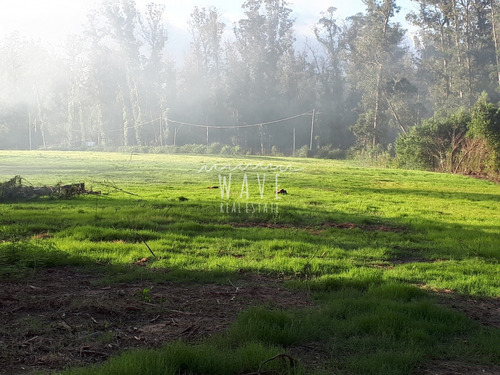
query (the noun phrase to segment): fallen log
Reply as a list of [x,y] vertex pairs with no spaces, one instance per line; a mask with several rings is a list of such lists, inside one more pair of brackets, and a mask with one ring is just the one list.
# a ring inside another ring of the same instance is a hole
[[72,198],[81,195],[90,194],[97,195],[102,194],[98,191],[88,190],[85,187],[85,183],[77,183],[66,185],[58,184],[54,186],[47,186],[35,187],[35,186],[23,184],[26,180],[20,176],[16,176],[13,178],[0,184],[0,202],[9,202],[21,200],[29,200],[42,197],[59,198]]

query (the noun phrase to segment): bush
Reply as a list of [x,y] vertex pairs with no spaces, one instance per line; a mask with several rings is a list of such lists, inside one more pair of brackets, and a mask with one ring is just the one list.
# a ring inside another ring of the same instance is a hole
[[206,153],[214,155],[219,154],[220,154],[223,146],[221,143],[215,142],[217,143],[213,143],[208,146],[207,149]]
[[274,156],[284,156],[284,155],[279,149],[276,145],[273,145],[271,149],[271,155]]
[[185,144],[187,145],[179,146],[175,149],[177,153],[196,154],[206,154],[207,152],[207,147],[206,145],[198,144]]
[[393,162],[393,158],[391,154],[392,149],[392,145],[389,145],[387,150],[384,150],[380,144],[375,146],[358,149],[354,148],[349,151],[349,158],[357,161],[364,165],[371,166],[382,167],[387,168],[392,166]]
[[415,126],[407,134],[401,134],[396,141],[397,164],[401,167],[434,170],[445,172],[455,172],[460,158],[460,153],[468,128],[468,124],[470,121],[470,113],[462,110],[456,114],[445,118],[434,117],[424,121],[421,126]]
[[468,173],[474,173],[498,176],[500,167],[500,107],[488,102],[487,94],[483,94],[475,105],[472,110],[472,117],[469,126],[469,131],[467,137],[467,142],[462,153],[462,165],[460,166],[463,172]]
[[332,145],[328,145],[324,146],[319,146],[316,151],[315,156],[316,157],[324,159],[345,159],[346,157],[346,151],[341,149],[335,148],[334,149]]
[[313,152],[309,149],[309,146],[305,145],[296,151],[296,156],[299,157],[304,158],[311,157],[313,156]]
[[223,155],[238,155],[242,153],[241,147],[237,145],[236,146],[224,145],[221,149],[220,154]]
[[455,173],[475,174],[491,176],[498,176],[500,167],[500,107],[488,102],[487,95],[483,94],[470,112],[462,110],[455,114],[444,118],[434,117],[423,122],[421,126],[414,127],[406,134],[401,134],[396,142],[397,163],[400,167],[424,169]]

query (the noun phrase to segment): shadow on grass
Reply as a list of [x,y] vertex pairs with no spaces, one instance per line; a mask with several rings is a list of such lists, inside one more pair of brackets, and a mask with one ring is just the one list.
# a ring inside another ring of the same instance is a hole
[[[396,264],[431,261],[438,259],[464,259],[470,257],[480,257],[499,260],[500,255],[497,249],[497,228],[492,226],[472,225],[459,225],[424,219],[420,217],[388,218],[365,214],[329,210],[316,206],[313,211],[305,208],[285,206],[279,214],[267,213],[246,215],[221,213],[219,209],[220,202],[216,200],[189,202],[151,200],[145,201],[133,197],[120,199],[105,197],[104,199],[84,198],[67,201],[48,201],[9,205],[8,210],[0,210],[4,225],[0,227],[0,241],[12,241],[14,250],[16,241],[35,242],[42,246],[52,246],[44,242],[65,240],[133,244],[143,246],[146,241],[162,241],[167,243],[172,238],[181,237],[188,243],[195,238],[203,238],[241,241],[268,246],[268,241],[298,241],[310,246],[343,249],[348,257],[352,251],[366,248],[383,249],[384,260]],[[23,257],[21,263],[29,263],[34,267],[48,261],[46,257],[53,249],[39,253],[46,255]],[[73,263],[76,257],[62,252],[49,261],[55,264]],[[13,264],[9,260],[4,264]],[[146,257],[148,252],[144,246]]]
[[402,188],[398,189],[390,188],[371,188],[363,186],[356,186],[356,192],[358,193],[370,195],[374,194],[377,195],[399,195],[404,194],[437,199],[443,199],[464,200],[474,202],[489,201],[500,202],[500,186],[497,194],[490,194],[480,193],[440,191],[420,189],[410,189]]
[[[206,374],[261,373],[299,374],[319,374],[332,373],[401,375],[410,373],[432,359],[467,359],[468,363],[499,364],[495,355],[500,349],[500,331],[484,327],[467,319],[465,315],[440,306],[425,292],[415,287],[393,282],[386,282],[371,275],[358,275],[358,280],[319,281],[311,286],[317,303],[315,308],[291,310],[283,310],[255,307],[241,313],[237,320],[227,332],[206,339],[196,345],[188,345],[181,342],[169,344],[160,350],[136,351],[128,352],[100,366],[64,372],[64,374],[119,374],[130,373],[173,374]],[[272,363],[267,367],[262,366],[266,361],[280,353],[287,353],[297,366],[287,367],[287,363]],[[309,353],[316,357],[314,363],[300,348],[322,348]]]
[[[279,361],[262,366],[261,371],[275,370],[282,374],[322,374],[317,364],[311,365],[306,357],[302,357],[297,348],[310,346],[323,348],[317,354],[323,371],[356,374],[408,374],[432,358],[466,359],[471,363],[499,364],[496,355],[500,350],[500,330],[484,327],[467,319],[464,314],[439,306],[427,292],[413,286],[385,279],[381,271],[364,267],[353,269],[344,275],[328,275],[313,280],[289,282],[291,287],[306,288],[312,292],[317,304],[315,308],[291,310],[272,310],[258,306],[242,312],[234,324],[226,333],[209,338],[198,344],[172,343],[159,350],[143,350],[127,352],[97,367],[69,370],[64,374],[125,374],[129,373],[176,374],[180,373],[203,374],[255,373],[265,361],[281,353],[292,353],[299,365],[294,367]],[[25,274],[43,267],[74,266],[94,266],[90,269],[109,275],[103,282],[147,279],[160,282],[165,280],[209,282],[226,282],[230,278],[234,281],[238,274],[213,271],[154,270],[135,265],[102,265],[97,268],[91,259],[68,255],[47,242],[0,243],[0,268],[4,276]]]

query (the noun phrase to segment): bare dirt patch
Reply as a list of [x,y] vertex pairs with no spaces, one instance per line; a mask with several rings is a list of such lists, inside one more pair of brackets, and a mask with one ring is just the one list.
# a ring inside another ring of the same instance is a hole
[[438,295],[440,303],[455,310],[463,312],[467,315],[467,317],[480,323],[486,326],[500,328],[500,298],[496,298],[474,297],[458,295],[457,293],[447,290],[438,290],[434,292]]
[[[473,297],[460,295],[450,290],[429,289],[438,297],[438,302],[445,306],[464,313],[468,318],[477,322],[485,326],[500,328],[500,298]],[[500,374],[500,366],[492,365],[471,364],[458,361],[434,360],[417,370],[415,375],[496,375]],[[429,290],[424,284],[419,287]]]
[[322,230],[329,228],[344,229],[350,230],[358,228],[364,231],[393,232],[394,233],[407,232],[409,228],[397,226],[376,225],[362,224],[357,224],[348,222],[340,223],[326,222],[319,225],[307,226],[299,226],[291,224],[281,223],[255,222],[236,222],[231,224],[232,226],[238,228],[253,228],[251,227],[274,229],[301,229],[317,234]]
[[41,270],[29,280],[1,281],[0,302],[0,373],[9,374],[22,374],[37,370],[45,372],[100,362],[127,349],[140,347],[157,348],[167,342],[180,339],[195,341],[227,329],[236,318],[238,313],[253,305],[267,305],[279,308],[293,308],[311,306],[312,302],[306,293],[282,289],[278,281],[261,276],[249,275],[231,285],[136,282],[106,286],[96,285],[99,276],[68,268]]
[[473,365],[456,361],[432,361],[430,364],[426,365],[425,369],[419,369],[416,373],[416,375],[496,375],[500,374],[500,366],[488,365]]

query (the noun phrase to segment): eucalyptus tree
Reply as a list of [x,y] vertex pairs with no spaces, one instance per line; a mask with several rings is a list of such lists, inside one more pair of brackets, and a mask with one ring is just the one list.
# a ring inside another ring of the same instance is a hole
[[[241,19],[234,25],[235,42],[228,50],[229,74],[231,105],[239,123],[252,123],[274,119],[281,114],[279,110],[281,101],[280,92],[280,69],[286,57],[294,53],[293,48],[294,39],[293,28],[294,21],[291,17],[292,11],[285,0],[246,0],[242,6],[245,17]],[[272,135],[273,129],[262,128],[258,136],[248,137],[250,142],[254,144],[260,140],[261,152],[264,147],[262,139]]]
[[489,0],[490,9],[491,13],[492,37],[494,43],[495,57],[495,61],[497,77],[498,87],[497,89],[500,91],[500,5],[497,1],[493,0]]
[[397,113],[392,102],[392,92],[387,89],[387,83],[405,78],[404,61],[407,51],[402,45],[404,33],[399,24],[391,21],[394,16],[400,9],[394,0],[362,0],[366,7],[366,14],[358,14],[350,18],[351,23],[347,32],[347,74],[354,87],[361,95],[361,99],[358,110],[361,114],[352,129],[357,138],[359,146],[366,147],[373,147],[385,142],[390,123]]
[[67,38],[64,48],[64,57],[66,69],[68,90],[66,97],[67,99],[67,121],[65,131],[66,135],[64,140],[62,140],[62,145],[74,148],[83,146],[88,142],[92,142],[97,145],[102,144],[104,133],[101,109],[101,103],[97,91],[97,87],[90,57],[89,45],[81,36],[73,35]]
[[337,147],[348,147],[352,142],[352,134],[348,128],[355,119],[351,110],[355,104],[349,100],[350,93],[345,73],[346,42],[345,44],[346,30],[336,18],[336,8],[330,7],[325,11],[321,13],[321,17],[316,24],[313,30],[320,49],[313,48],[308,44],[317,79],[317,108],[320,113],[318,120],[325,143],[331,143]]
[[236,38],[235,46],[239,57],[239,64],[243,64],[246,74],[245,81],[249,95],[249,99],[255,99],[255,105],[263,105],[270,100],[276,102],[276,92],[279,76],[279,63],[285,54],[293,49],[293,21],[290,17],[292,10],[287,7],[287,2],[283,0],[248,0],[242,5],[246,18],[241,19],[235,27],[234,31]]
[[140,34],[145,50],[142,56],[140,79],[139,82],[142,94],[140,104],[144,109],[142,112],[142,118],[151,125],[147,127],[142,127],[143,142],[163,146],[166,142],[168,135],[168,125],[166,121],[167,117],[168,108],[174,100],[176,95],[175,86],[175,73],[171,63],[165,59],[165,47],[168,40],[168,34],[166,28],[164,19],[165,13],[165,5],[154,3],[147,3],[145,12],[138,18],[140,26]]
[[141,144],[141,138],[139,126],[141,120],[141,112],[138,85],[140,66],[140,52],[141,42],[137,36],[139,22],[138,13],[134,0],[104,0],[99,9],[90,16],[86,34],[92,45],[92,55],[94,74],[99,85],[98,92],[100,96],[101,103],[105,106],[102,110],[106,127],[105,131],[107,142],[126,145]]
[[62,61],[58,56],[38,43],[24,38],[17,33],[13,33],[0,43],[0,108],[0,147],[19,148],[45,147],[59,143],[64,132],[65,112],[66,75]]
[[[215,7],[201,8],[195,7],[191,13],[188,22],[191,39],[189,54],[185,60],[179,95],[181,99],[177,111],[179,117],[200,124],[223,124],[225,119],[229,118],[226,108],[226,92],[223,57],[224,53],[222,38],[226,26],[221,19],[221,15]],[[215,139],[215,134],[207,134],[197,129],[191,129],[191,137],[200,143],[212,142],[221,140],[219,133]]]
[[128,145],[163,144],[166,128],[163,119],[167,107],[168,85],[171,81],[170,68],[163,55],[166,42],[168,38],[163,18],[165,10],[163,5],[152,3],[147,4],[144,14],[139,11],[134,0],[104,0],[99,8],[90,15],[86,33],[91,63],[91,78],[88,83],[100,102],[99,114],[107,144]]
[[412,0],[419,5],[419,11],[410,13],[407,19],[419,28],[419,39],[418,52],[420,56],[419,67],[422,73],[427,79],[429,94],[437,112],[444,115],[452,113],[461,107],[471,108],[483,90],[492,95],[500,81],[491,79],[492,74],[498,77],[498,61],[497,16],[495,12],[498,6],[495,2],[488,0]]

